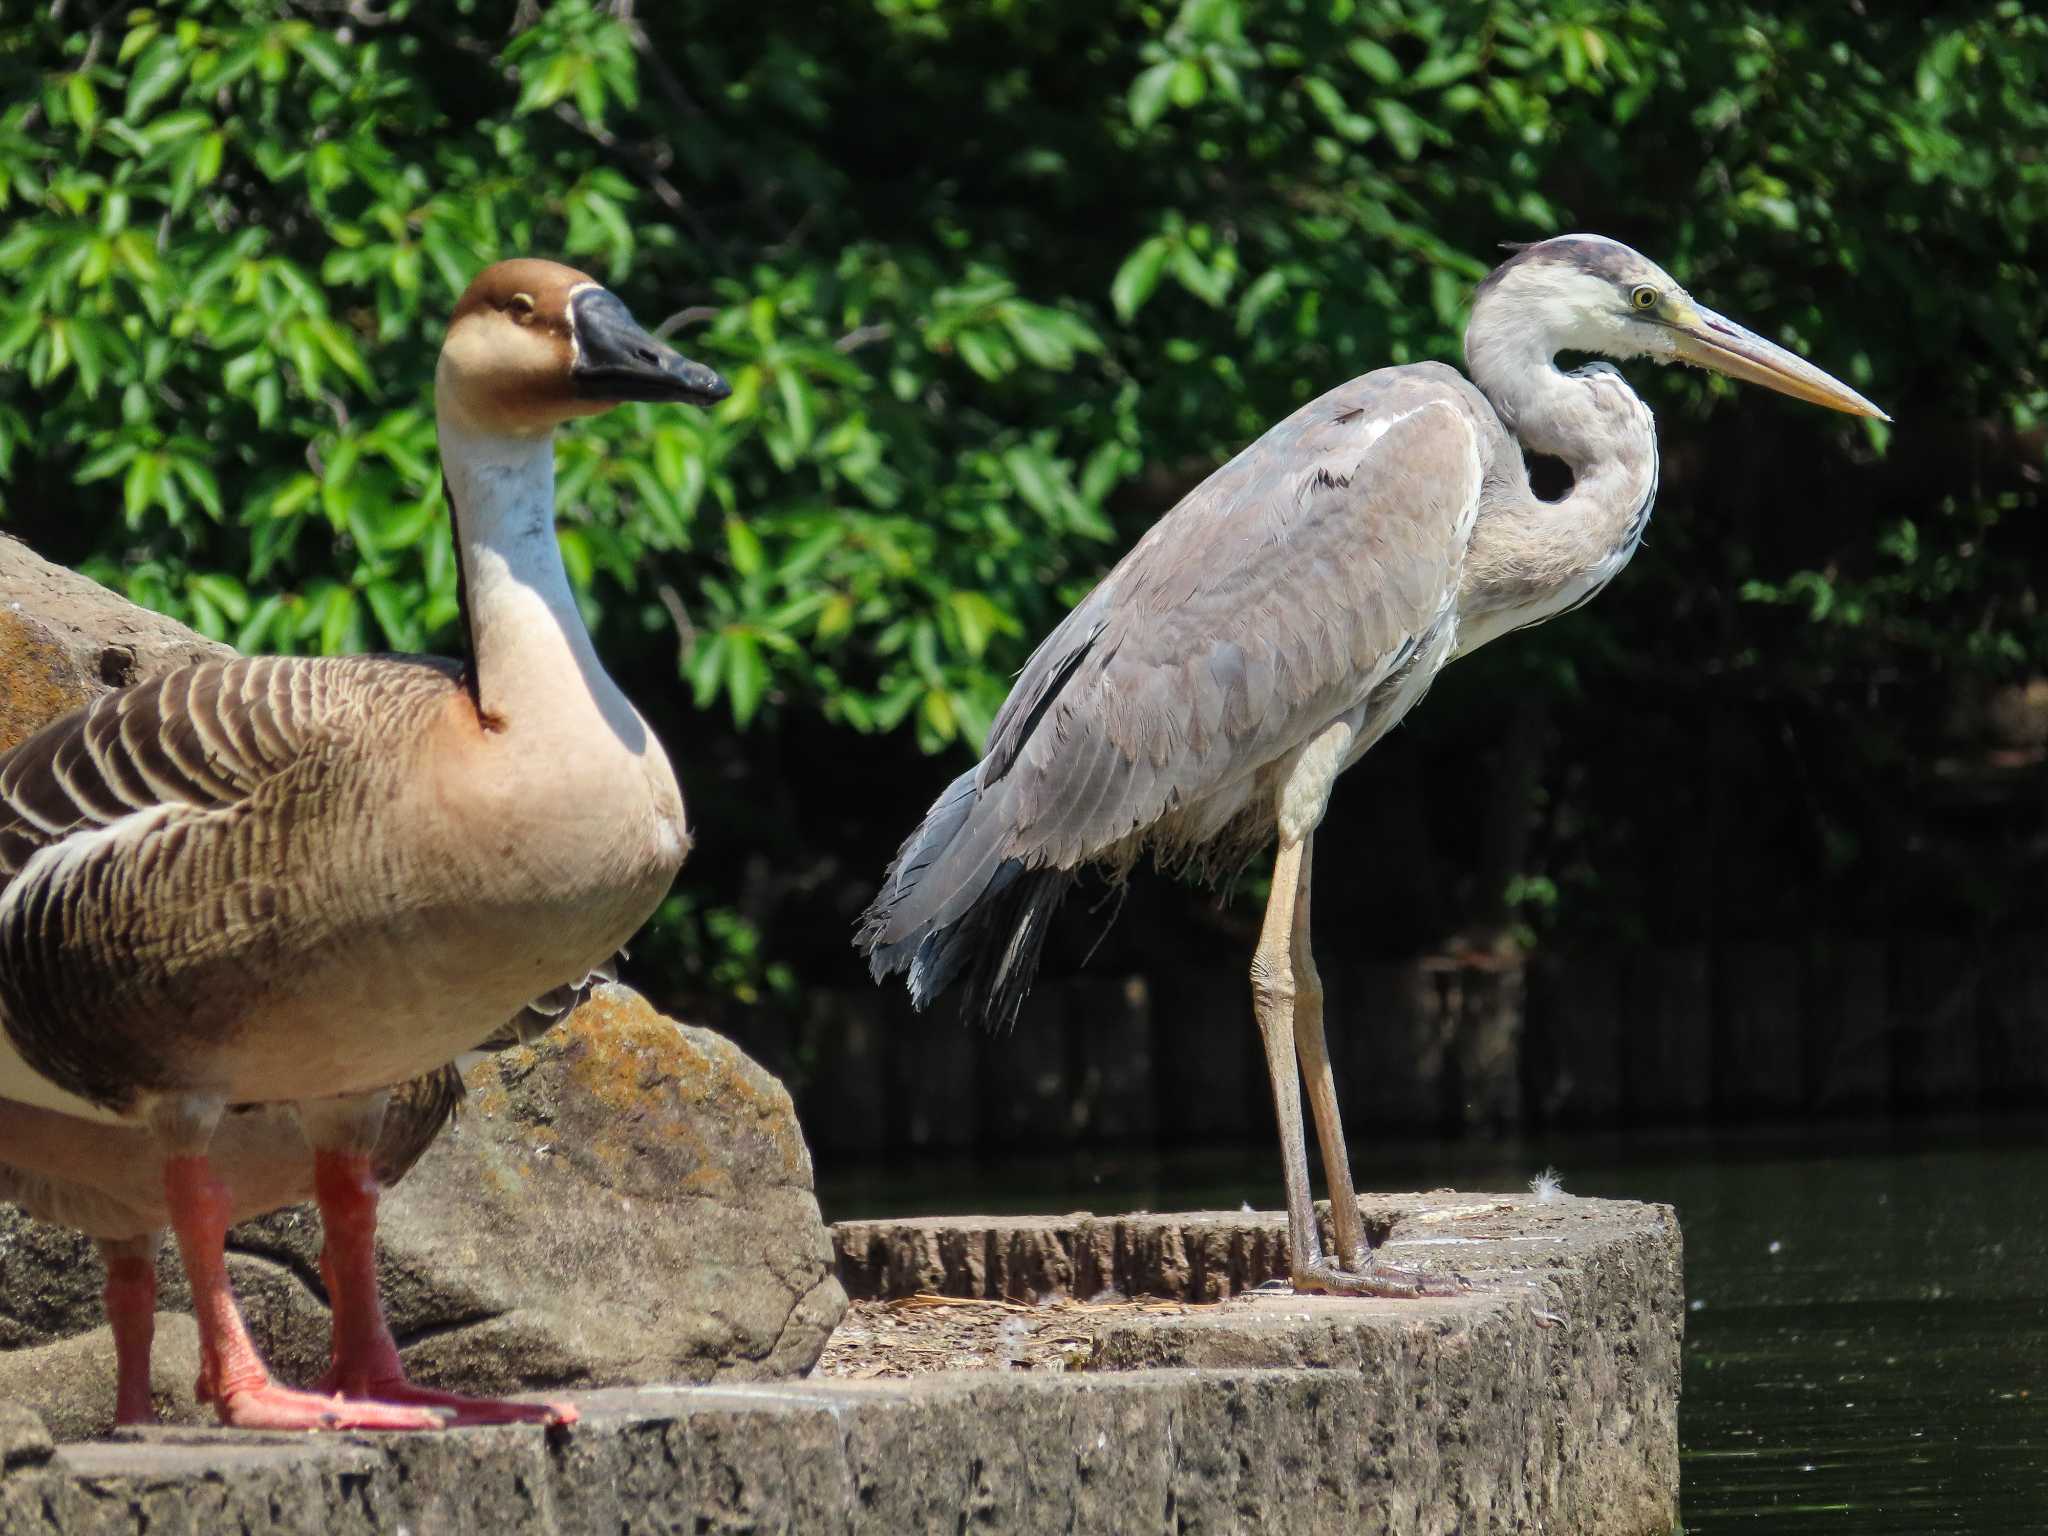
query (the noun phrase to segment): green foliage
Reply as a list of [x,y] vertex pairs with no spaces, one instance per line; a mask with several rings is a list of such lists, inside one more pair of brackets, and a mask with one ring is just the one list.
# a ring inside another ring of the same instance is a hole
[[[386,0],[172,0],[148,9],[48,7],[0,26],[0,506],[16,530],[145,601],[251,650],[452,647],[455,584],[432,442],[430,379],[441,317],[474,271],[504,254],[550,253],[588,268],[735,386],[715,412],[622,409],[561,440],[561,539],[569,568],[637,697],[686,695],[756,741],[804,730],[902,735],[927,752],[977,743],[1027,649],[1169,499],[1295,404],[1370,366],[1456,355],[1465,302],[1503,240],[1592,227],[1636,242],[1725,310],[1809,352],[1899,415],[1897,434],[1807,416],[1796,441],[1841,497],[1796,531],[1766,496],[1709,530],[1684,515],[1726,385],[1634,369],[1663,418],[1668,492],[1637,589],[1530,640],[1560,697],[1589,669],[1698,663],[1661,629],[1673,591],[1741,594],[1753,615],[1813,621],[1726,651],[1762,690],[1885,665],[1906,678],[2041,667],[2048,645],[2026,523],[2038,512],[2048,300],[2038,255],[2048,204],[2048,19],[2016,1],[1930,13],[1732,0],[1113,0],[873,0],[867,5]],[[1887,458],[1922,468],[1905,502],[1871,512]]]
[[650,133],[639,77],[646,35],[611,11],[567,0],[517,32],[400,3],[360,28],[224,0],[107,15],[89,32],[48,20],[12,28],[0,139],[0,202],[12,220],[0,254],[25,279],[0,299],[0,468],[17,466],[7,510],[34,521],[39,501],[85,497],[121,517],[91,538],[90,569],[135,597],[248,649],[337,651],[453,645],[455,571],[443,522],[428,395],[439,324],[454,296],[488,260],[525,251],[554,252],[599,274],[731,377],[734,396],[709,417],[634,408],[565,437],[561,452],[562,541],[571,572],[597,604],[638,596],[677,620],[694,697],[746,725],[768,701],[793,696],[862,731],[914,723],[929,749],[982,732],[1003,690],[989,645],[1044,617],[1043,584],[1111,535],[1102,501],[1137,457],[1125,441],[1075,441],[1061,423],[1020,410],[934,434],[932,396],[964,385],[995,400],[1029,398],[1103,348],[1080,307],[1034,301],[982,264],[849,244],[834,258],[727,260],[706,250],[688,199],[610,123]]

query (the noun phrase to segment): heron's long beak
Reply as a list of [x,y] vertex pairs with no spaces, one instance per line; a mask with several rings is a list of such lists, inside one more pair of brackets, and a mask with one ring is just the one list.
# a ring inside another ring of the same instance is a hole
[[1888,414],[1849,387],[1797,356],[1703,306],[1692,305],[1669,322],[1675,334],[1676,356],[1682,361],[1845,413],[1890,421]]

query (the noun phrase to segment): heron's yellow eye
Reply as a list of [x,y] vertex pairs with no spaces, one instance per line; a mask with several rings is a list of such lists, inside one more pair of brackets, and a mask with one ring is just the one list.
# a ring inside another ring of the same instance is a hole
[[1634,288],[1631,295],[1632,306],[1637,310],[1649,310],[1657,304],[1659,297],[1658,291],[1650,285],[1642,284]]

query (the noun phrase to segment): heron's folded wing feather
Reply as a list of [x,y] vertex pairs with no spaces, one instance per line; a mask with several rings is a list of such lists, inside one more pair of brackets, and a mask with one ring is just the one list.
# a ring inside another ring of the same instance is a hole
[[1351,381],[1280,423],[1194,491],[1154,527],[1032,656],[994,726],[978,781],[984,793],[1003,785],[1009,834],[1000,855],[1065,868],[1098,855],[1167,812],[1242,780],[1300,745],[1363,700],[1448,610],[1481,492],[1483,447],[1466,388],[1414,370],[1390,370]]

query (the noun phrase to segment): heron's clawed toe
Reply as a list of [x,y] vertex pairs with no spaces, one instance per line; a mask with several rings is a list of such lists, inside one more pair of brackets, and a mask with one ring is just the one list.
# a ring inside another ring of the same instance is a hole
[[1331,1259],[1322,1259],[1297,1269],[1292,1278],[1296,1293],[1408,1299],[1457,1296],[1470,1289],[1461,1276],[1435,1273],[1370,1262],[1358,1270],[1344,1268]]

